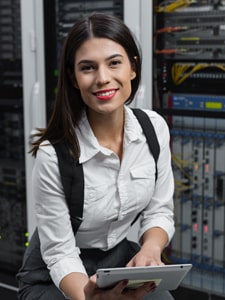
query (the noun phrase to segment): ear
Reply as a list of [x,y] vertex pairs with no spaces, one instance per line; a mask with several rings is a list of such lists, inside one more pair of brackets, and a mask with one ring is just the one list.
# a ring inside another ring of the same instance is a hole
[[133,80],[136,76],[136,62],[137,58],[136,55],[131,63],[131,80]]
[[73,82],[73,86],[77,89],[79,89],[79,87],[77,83],[76,78],[74,76]]
[[79,87],[77,83],[76,79],[73,73],[69,68],[67,71],[70,78],[72,84],[75,88],[79,89]]
[[132,80],[136,77],[136,73],[133,69],[131,72],[131,80]]
[[77,81],[74,75],[73,74],[71,78],[72,84],[76,89],[79,89],[79,87],[77,83]]

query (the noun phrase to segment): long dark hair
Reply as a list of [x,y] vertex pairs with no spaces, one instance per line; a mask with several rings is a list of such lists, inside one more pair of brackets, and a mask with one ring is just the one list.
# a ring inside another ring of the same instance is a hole
[[85,106],[79,90],[74,87],[75,80],[74,75],[74,65],[75,53],[84,42],[92,37],[109,39],[121,45],[125,50],[132,66],[136,73],[136,77],[131,82],[131,93],[129,99],[126,100],[125,104],[130,104],[132,101],[138,89],[141,78],[141,56],[134,37],[128,27],[119,19],[113,16],[100,13],[94,13],[86,17],[84,17],[75,23],[69,32],[65,40],[62,52],[57,89],[56,99],[54,105],[53,112],[46,129],[39,129],[39,133],[35,136],[39,138],[33,143],[33,147],[31,150],[32,155],[36,156],[40,143],[45,140],[49,140],[53,143],[56,143],[62,140],[66,141],[74,147],[78,156],[79,156],[79,145],[76,137],[75,130],[78,124]]

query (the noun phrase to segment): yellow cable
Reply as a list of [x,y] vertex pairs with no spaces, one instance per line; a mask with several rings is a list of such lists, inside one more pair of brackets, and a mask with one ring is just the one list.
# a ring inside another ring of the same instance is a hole
[[169,1],[165,1],[161,3],[162,4],[157,7],[156,8],[156,12],[159,13],[165,12],[166,13],[172,12],[180,8],[189,6],[197,1],[194,0],[178,0],[174,2],[164,6],[163,5]]
[[225,71],[225,66],[220,64],[198,64],[194,66],[190,64],[185,64],[181,65],[177,64],[174,64],[171,69],[171,74],[174,84],[178,85],[182,83],[194,73],[205,68],[214,67],[219,69],[223,71]]
[[[190,64],[179,65],[175,64],[176,65],[173,65],[171,70],[171,74],[174,84],[179,85],[182,83],[194,73],[202,69],[206,68],[210,66],[209,64],[198,64],[194,66]],[[187,70],[190,69],[190,71]]]

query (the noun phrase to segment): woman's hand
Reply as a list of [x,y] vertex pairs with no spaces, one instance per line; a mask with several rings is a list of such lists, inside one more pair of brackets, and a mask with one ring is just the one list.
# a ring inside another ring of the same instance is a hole
[[104,299],[111,300],[140,300],[146,295],[155,289],[155,284],[151,282],[152,283],[146,283],[140,287],[134,290],[130,290],[126,288],[129,281],[125,280],[124,280],[120,282],[114,287],[110,289],[101,289],[97,287],[96,280],[96,275],[93,275],[89,280],[84,289],[85,296],[85,300],[106,300]]
[[155,246],[150,245],[148,247],[146,243],[135,256],[128,262],[127,267],[149,266],[151,266],[163,265],[163,263],[161,260],[161,248],[155,245]]
[[153,227],[145,232],[142,239],[143,243],[141,248],[139,252],[128,262],[127,267],[148,266],[154,266],[161,265],[165,264],[161,261],[161,255],[164,248],[168,240],[168,238],[166,232],[162,229],[157,227]]

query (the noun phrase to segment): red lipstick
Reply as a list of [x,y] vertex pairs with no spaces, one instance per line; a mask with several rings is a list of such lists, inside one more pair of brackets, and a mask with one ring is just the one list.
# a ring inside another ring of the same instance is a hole
[[112,99],[116,93],[116,90],[115,89],[111,89],[109,90],[102,90],[94,93],[97,98],[98,99],[102,101],[106,101]]

